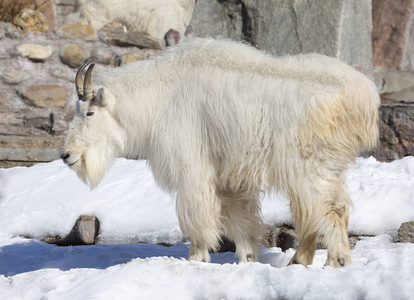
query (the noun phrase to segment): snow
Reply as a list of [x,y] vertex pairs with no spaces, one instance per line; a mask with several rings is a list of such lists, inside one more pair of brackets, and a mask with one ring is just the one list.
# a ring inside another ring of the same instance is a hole
[[[60,161],[24,168],[0,169],[0,299],[411,299],[414,292],[414,244],[395,243],[398,239],[398,229],[401,223],[414,220],[414,156],[388,163],[381,163],[372,158],[358,158],[354,167],[347,172],[347,181],[354,206],[350,214],[349,231],[361,235],[377,235],[373,237],[364,237],[352,251],[352,264],[340,269],[322,268],[327,256],[326,250],[317,250],[313,264],[307,268],[298,265],[285,267],[295,252],[292,248],[283,253],[280,248],[263,248],[258,262],[238,265],[234,253],[212,253],[212,264],[186,261],[190,245],[186,237],[181,234],[175,212],[175,203],[172,197],[158,188],[146,162],[120,159],[98,187],[91,191]],[[46,236],[67,235],[79,215],[95,215],[102,221],[98,245],[88,246],[58,247],[37,240]],[[282,195],[266,195],[262,202],[264,222],[270,224],[292,223],[288,203]],[[137,241],[175,243],[171,248]]]

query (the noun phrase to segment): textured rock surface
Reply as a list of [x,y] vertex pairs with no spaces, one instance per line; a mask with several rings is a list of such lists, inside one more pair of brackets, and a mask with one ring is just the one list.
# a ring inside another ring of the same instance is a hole
[[99,233],[100,225],[98,218],[94,216],[80,216],[77,220],[74,226],[69,234],[65,238],[45,237],[44,241],[51,244],[55,244],[61,246],[89,245],[95,244],[96,239]]
[[[34,162],[46,162],[59,159],[60,149],[63,144],[63,137],[32,137],[8,136],[0,135],[0,168],[9,167],[16,164],[28,166],[34,164]],[[21,125],[23,127],[24,119]]]
[[409,243],[414,243],[414,221],[410,222],[406,222],[401,225],[398,231],[399,241],[399,242],[406,243],[411,242]]
[[38,33],[47,31],[49,27],[48,26],[45,16],[40,11],[36,11],[28,8],[23,10],[13,19],[13,23],[15,27],[19,30],[23,32],[27,31],[31,31],[33,33]]
[[394,103],[384,104],[381,106],[379,115],[380,139],[379,145],[375,150],[368,153],[367,155],[372,155],[378,159],[384,161],[389,161],[410,155],[414,155],[414,104]]
[[373,45],[373,64],[376,66],[390,68],[399,68],[404,71],[414,71],[414,57],[413,53],[414,49],[414,0],[391,1],[385,0],[372,0],[373,18],[372,47]]
[[53,105],[61,107],[65,106],[69,93],[68,89],[64,86],[58,85],[35,85],[33,86],[27,86],[24,91],[24,97],[31,101],[35,106],[41,107],[47,105]]
[[346,0],[324,1],[287,0],[281,1],[264,0],[260,1],[251,0],[231,1],[216,1],[200,0],[195,9],[191,24],[194,30],[194,36],[221,36],[238,40],[245,40],[261,49],[264,49],[275,55],[295,54],[301,53],[316,52],[339,58],[367,74],[372,74],[371,29],[371,6],[369,1]]

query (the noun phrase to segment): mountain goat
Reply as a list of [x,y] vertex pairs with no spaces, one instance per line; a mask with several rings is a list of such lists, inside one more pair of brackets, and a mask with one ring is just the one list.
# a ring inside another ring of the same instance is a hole
[[133,63],[98,74],[92,86],[92,64],[88,67],[82,83],[82,72],[88,64],[81,67],[76,76],[79,99],[76,105],[76,113],[64,143],[61,158],[86,184],[96,187],[117,157],[148,160],[157,183],[177,198],[177,212],[181,229],[192,240],[188,259],[209,262],[209,250],[217,248],[222,234],[235,242],[239,262],[256,261],[259,253],[259,239],[261,229],[260,194],[275,189],[284,193],[289,199],[295,227],[300,239],[300,245],[290,263],[312,264],[317,236],[322,233],[328,250],[326,265],[336,267],[343,266],[350,261],[350,249],[347,235],[348,209],[352,202],[347,192],[344,172],[355,160],[360,150],[370,148],[376,144],[378,133],[377,119],[380,100],[375,87],[365,76],[339,60],[316,54],[309,54],[274,58],[247,45],[230,41],[207,39],[194,39],[171,49],[158,58]]
[[99,29],[111,21],[124,21],[131,25],[134,30],[143,31],[158,39],[163,39],[168,30],[173,29],[178,31],[183,37],[191,20],[196,0],[122,0],[118,1],[108,0],[80,0],[81,21],[92,26],[94,29]]

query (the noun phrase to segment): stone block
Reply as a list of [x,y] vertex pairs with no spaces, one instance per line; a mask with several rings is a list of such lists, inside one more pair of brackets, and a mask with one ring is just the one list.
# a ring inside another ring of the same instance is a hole
[[372,38],[373,56],[373,65],[386,68],[397,68],[403,71],[409,71],[414,72],[414,0],[388,1],[390,0],[372,0],[373,22]]
[[46,60],[52,55],[53,51],[53,47],[49,45],[29,44],[21,44],[17,46],[17,50],[22,57],[26,57],[33,61],[38,62],[42,62]]
[[371,1],[345,0],[326,1],[286,0],[281,1],[265,0],[261,1],[251,0],[235,1],[237,0],[220,1],[201,0],[197,2],[191,23],[195,36],[215,36],[220,35],[225,38],[229,38],[237,40],[244,40],[259,48],[278,56],[282,55],[315,52],[338,58],[344,61],[365,73],[370,75],[372,71],[371,25]]
[[414,155],[414,104],[402,103],[383,103],[380,108],[379,113],[379,129],[380,133],[379,140],[379,144],[377,148],[367,153],[364,153],[364,156],[372,156],[381,161],[390,161],[401,158],[405,156]]
[[28,163],[47,162],[59,159],[61,146],[62,148],[64,137],[58,137],[45,136],[37,137],[8,136],[0,135],[0,167],[4,167],[8,161],[8,166],[23,165],[18,162]]
[[60,54],[60,55],[62,62],[68,65],[73,68],[77,68],[78,67],[84,62],[88,59],[90,58],[90,52],[87,50],[78,45],[67,45],[63,50]]
[[94,29],[88,25],[78,24],[67,24],[69,25],[64,25],[58,28],[56,32],[59,38],[68,39],[79,39],[87,41],[92,41],[96,39],[96,37]]
[[35,106],[39,107],[43,107],[47,106],[52,105],[63,108],[64,107],[69,96],[69,91],[67,87],[62,85],[31,85],[33,86],[28,86],[24,89],[23,96],[27,99],[31,101]]

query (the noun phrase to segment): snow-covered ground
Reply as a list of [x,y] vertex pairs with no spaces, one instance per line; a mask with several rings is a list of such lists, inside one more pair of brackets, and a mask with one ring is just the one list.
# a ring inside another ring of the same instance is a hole
[[[145,162],[120,159],[101,184],[93,192],[84,186],[74,173],[59,161],[27,168],[0,169],[0,299],[376,299],[412,299],[414,292],[414,244],[393,243],[398,239],[397,231],[401,223],[414,220],[414,157],[408,157],[391,163],[381,163],[373,159],[358,159],[354,168],[348,172],[347,177],[354,208],[351,212],[349,230],[360,235],[378,235],[370,238],[363,238],[352,251],[352,264],[342,269],[322,268],[326,258],[326,250],[317,250],[313,266],[285,266],[294,254],[293,248],[283,253],[279,248],[263,249],[258,262],[239,265],[233,253],[212,254],[212,263],[187,262],[189,244],[179,230],[174,200],[156,186],[151,173]],[[101,221],[100,245],[90,246],[59,247],[35,240],[46,236],[67,235],[79,215],[96,215]],[[292,223],[287,202],[281,195],[269,195],[262,200],[264,223],[273,224]],[[150,244],[130,244],[137,241],[178,243],[171,248]]]

